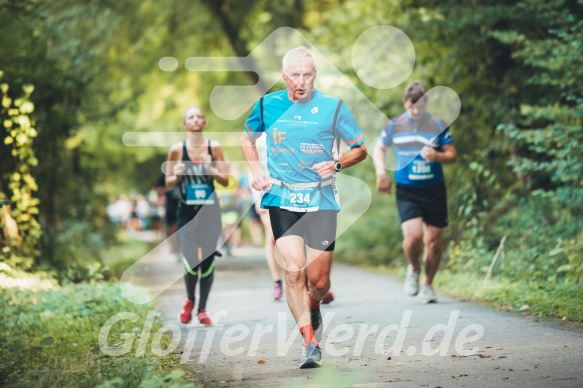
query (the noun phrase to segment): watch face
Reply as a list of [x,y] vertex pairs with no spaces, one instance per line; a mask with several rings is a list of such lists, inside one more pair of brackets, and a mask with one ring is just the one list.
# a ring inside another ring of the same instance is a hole
[[335,169],[338,173],[342,168],[342,164],[338,161],[336,161],[335,165]]

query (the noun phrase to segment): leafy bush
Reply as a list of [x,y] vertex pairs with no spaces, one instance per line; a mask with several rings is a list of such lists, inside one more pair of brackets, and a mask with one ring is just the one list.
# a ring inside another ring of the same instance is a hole
[[64,223],[62,230],[57,239],[56,249],[56,255],[60,258],[58,262],[62,269],[66,269],[71,266],[74,262],[81,260],[87,260],[94,261],[99,259],[101,252],[106,248],[107,243],[102,236],[93,226],[81,221],[68,221]]
[[[29,99],[34,89],[32,85],[22,85],[23,94],[16,94],[11,91],[8,83],[2,82],[0,86],[2,96],[0,107],[0,136],[3,140],[0,144],[0,159],[2,163],[0,169],[0,199],[5,200],[7,196],[11,201],[13,207],[4,207],[1,211],[7,212],[8,219],[0,218],[0,227],[4,228],[4,233],[0,235],[0,244],[11,249],[2,253],[10,256],[15,255],[20,258],[12,261],[11,265],[30,265],[27,259],[39,254],[37,243],[42,233],[40,225],[37,219],[39,212],[39,200],[34,193],[39,190],[36,179],[31,170],[39,164],[33,146],[38,133],[34,127],[35,123],[30,116],[34,110],[34,105]],[[0,69],[0,81],[5,73]],[[10,223],[15,224],[9,228]],[[3,220],[8,225],[3,225]]]
[[557,275],[563,276],[565,284],[574,284],[583,285],[583,234],[579,234],[577,238],[570,240],[559,240],[556,248],[548,254],[551,256],[560,255],[566,259],[567,263],[561,266],[556,269]]
[[[351,174],[367,183],[372,193],[372,202],[366,212],[349,227],[339,238],[336,244],[337,252],[335,256],[344,261],[356,264],[388,265],[395,263],[402,263],[401,234],[400,222],[395,202],[395,196],[376,192],[374,169],[366,162],[358,165],[346,172]],[[360,209],[362,205],[361,200],[357,193],[351,192],[349,187],[340,187],[341,209],[339,215],[339,224],[351,205],[356,204],[356,208]]]
[[61,275],[61,283],[70,282],[74,283],[87,282],[92,283],[96,281],[109,280],[111,276],[111,272],[108,266],[103,265],[99,262],[95,262],[85,267],[77,263],[74,263],[65,270]]

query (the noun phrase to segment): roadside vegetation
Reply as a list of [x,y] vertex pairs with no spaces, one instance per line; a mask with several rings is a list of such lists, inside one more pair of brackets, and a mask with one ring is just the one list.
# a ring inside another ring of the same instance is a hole
[[[148,311],[156,309],[149,304],[139,305],[129,302],[121,293],[117,277],[105,265],[91,264],[83,272],[80,268],[74,273],[73,280],[65,280],[60,283],[48,272],[26,273],[2,267],[0,312],[3,318],[0,322],[1,343],[0,385],[7,387],[69,386],[104,387],[194,387],[187,372],[181,368],[180,356],[172,353],[157,358],[152,352],[152,337],[163,324],[157,315],[149,333],[147,345],[142,355],[137,354]],[[127,261],[141,256],[149,248],[147,243],[131,242],[106,252],[114,257],[109,261],[115,267],[121,268]],[[115,322],[104,345],[126,350],[119,355],[109,355],[103,352],[99,345],[100,330],[110,318],[122,312],[135,314],[140,318],[133,322],[126,319]],[[170,344],[171,338],[163,336],[159,347],[164,351]],[[147,291],[136,287],[133,292],[142,293]],[[129,340],[132,344],[129,349],[123,348]]]

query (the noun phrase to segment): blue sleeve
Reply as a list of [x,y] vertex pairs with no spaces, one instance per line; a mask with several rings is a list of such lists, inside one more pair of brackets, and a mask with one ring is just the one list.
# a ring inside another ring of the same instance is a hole
[[339,112],[337,124],[337,130],[340,138],[350,147],[355,147],[360,145],[364,142],[365,138],[364,134],[348,108],[343,102]]
[[439,145],[441,146],[453,143],[453,139],[450,128],[449,127],[445,127],[445,123],[443,121],[439,120],[438,119],[438,124],[441,131],[438,138],[439,138]]
[[381,143],[386,147],[390,147],[392,144],[392,129],[394,125],[393,121],[389,120],[389,121],[386,126],[381,132],[380,139]]
[[260,104],[258,99],[253,108],[251,113],[247,119],[244,125],[244,129],[248,136],[254,139],[259,138],[264,131],[264,127],[262,121],[260,109]]

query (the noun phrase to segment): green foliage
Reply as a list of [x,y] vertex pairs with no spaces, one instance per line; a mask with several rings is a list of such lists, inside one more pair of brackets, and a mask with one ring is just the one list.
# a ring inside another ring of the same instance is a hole
[[110,243],[106,244],[98,233],[94,233],[94,244],[87,246],[81,245],[81,235],[84,231],[84,224],[77,224],[78,230],[74,232],[74,227],[68,228],[68,234],[63,237],[69,241],[78,241],[78,244],[70,244],[68,251],[62,251],[62,254],[69,258],[66,268],[57,274],[58,281],[62,284],[87,282],[91,283],[116,279],[120,279],[126,269],[132,265],[154,247],[152,243],[131,239],[123,230],[119,230]]
[[340,237],[337,242],[337,250],[336,257],[346,262],[355,264],[378,265],[385,265],[391,263],[404,263],[401,247],[401,231],[398,216],[394,202],[378,195],[376,200],[386,203],[385,208],[377,211],[374,217],[369,214],[370,210],[351,226],[349,230]]
[[86,267],[83,267],[76,263],[73,264],[67,268],[63,275],[64,277],[64,281],[75,283],[86,282],[95,283],[93,282],[107,280],[111,277],[111,273],[109,267],[103,265],[99,262],[94,263],[90,264]]
[[64,271],[69,271],[76,266],[76,262],[83,267],[89,263],[102,260],[102,256],[108,244],[116,244],[115,236],[111,236],[107,241],[104,235],[105,234],[86,222],[69,220],[63,223],[64,230],[58,237],[55,253],[58,257],[62,258],[61,261]]
[[[583,181],[579,175],[583,166],[583,72],[581,65],[583,54],[580,46],[583,38],[583,22],[579,16],[583,16],[583,4],[579,3],[579,7],[574,9],[572,13],[569,9],[553,10],[562,20],[554,22],[543,36],[519,39],[501,33],[493,34],[497,39],[513,48],[512,56],[522,67],[530,70],[524,81],[527,89],[544,90],[544,94],[537,100],[530,102],[520,102],[517,119],[500,126],[499,129],[505,130],[515,150],[510,164],[515,172],[533,189],[562,190],[560,198],[564,200],[562,205],[570,208],[579,214],[583,214],[581,198],[583,193]],[[563,6],[563,2],[556,2],[556,6]]]
[[[10,256],[16,256],[10,263],[28,266],[32,263],[29,259],[38,254],[37,243],[41,235],[41,227],[37,220],[39,212],[39,200],[34,194],[38,189],[36,180],[32,173],[31,169],[38,164],[33,147],[37,132],[29,115],[34,111],[34,105],[29,99],[34,89],[33,85],[23,85],[23,94],[16,95],[10,89],[9,84],[2,82],[0,86],[2,94],[2,103],[0,109],[0,127],[3,131],[3,143],[1,147],[3,163],[0,172],[0,198],[4,199],[8,195],[13,206],[10,212],[18,228],[18,237],[3,236],[2,246],[13,248],[10,252]],[[0,81],[3,77],[3,72],[0,70]],[[7,189],[3,187],[3,182],[7,182]]]
[[[502,204],[505,208],[497,207],[496,211],[502,213],[495,222],[491,224],[484,234],[470,238],[464,235],[451,241],[446,250],[447,268],[454,274],[472,274],[485,277],[489,267],[494,259],[497,248],[501,248],[496,261],[492,266],[493,277],[515,282],[521,282],[528,280],[528,284],[549,285],[581,285],[583,264],[581,238],[581,220],[561,205],[561,200],[550,194],[542,192],[537,192],[524,200],[514,196],[507,198]],[[500,247],[502,236],[506,236],[504,244]]]
[[[562,287],[580,283],[581,246],[578,242],[583,224],[583,182],[579,176],[583,165],[583,129],[582,124],[583,78],[581,73],[583,2],[556,0],[543,4],[533,0],[524,0],[512,3],[500,1],[486,2],[475,0],[465,3],[429,0],[415,3],[411,26],[420,41],[446,47],[444,56],[433,58],[433,52],[417,51],[425,65],[436,69],[435,78],[454,88],[462,98],[462,115],[455,124],[454,135],[462,163],[452,167],[457,173],[449,180],[450,208],[458,210],[450,216],[451,226],[448,231],[447,267],[454,273],[485,275],[502,238],[506,236],[503,248],[492,270],[504,290],[506,280],[514,282],[529,280],[519,288]],[[496,300],[503,301],[503,292]]]
[[[146,386],[151,387],[174,386],[193,386],[184,382],[182,370],[172,371],[177,360],[155,358],[147,351],[144,357],[134,357],[138,341],[134,341],[132,351],[123,356],[106,356],[99,350],[98,341],[99,330],[109,318],[120,312],[132,312],[141,317],[139,321],[120,320],[111,328],[109,340],[111,344],[123,339],[123,333],[138,333],[143,325],[149,306],[133,304],[122,297],[118,284],[101,283],[91,284],[85,283],[38,291],[11,289],[4,289],[0,308],[3,318],[0,324],[1,342],[0,351],[3,361],[0,365],[0,383],[4,386],[98,386]],[[154,333],[161,325],[157,319],[153,328]],[[135,292],[146,292],[137,288]]]
[[[560,200],[552,195],[540,193],[525,200],[515,200],[512,207],[504,215],[500,217],[496,232],[508,235],[506,251],[507,255],[507,264],[502,273],[511,279],[520,279],[527,276],[532,280],[544,282],[563,282],[565,275],[574,276],[569,271],[563,272],[569,262],[568,255],[573,260],[577,260],[577,254],[572,251],[581,245],[571,245],[567,242],[577,239],[580,235],[581,227],[581,219],[565,208],[560,205]],[[562,249],[567,248],[571,255],[563,254]],[[562,272],[557,271],[563,266]]]
[[568,263],[560,266],[556,269],[558,275],[564,276],[564,283],[569,284],[574,284],[583,285],[583,236],[580,234],[577,238],[565,241],[561,239],[559,240],[556,248],[548,254],[552,256],[557,255],[563,255]]
[[108,246],[106,250],[101,255],[103,258],[103,266],[109,268],[110,276],[115,279],[120,279],[126,269],[133,265],[136,261],[144,256],[150,250],[154,248],[151,244],[143,241],[133,240],[128,237],[122,230],[117,237],[118,243],[113,245]]
[[147,388],[195,388],[195,385],[184,381],[185,372],[181,370],[176,369],[165,375],[158,375],[150,371],[145,371],[139,361],[131,360],[129,364],[131,366],[122,368],[133,377],[139,377],[137,378],[128,379],[128,374],[124,373],[120,373],[125,377],[118,377],[108,380],[97,386],[99,388],[122,388],[127,386],[127,384],[139,384],[140,387]]
[[[487,167],[492,171],[502,169],[500,155],[503,162],[511,156],[513,169],[528,189],[565,187],[560,182],[568,178],[573,186],[573,171],[578,171],[581,154],[580,144],[581,128],[580,104],[582,87],[580,42],[582,9],[581,2],[551,1],[542,7],[538,1],[525,0],[510,4],[502,1],[487,2],[473,1],[464,3],[424,1],[420,2],[417,24],[419,37],[431,41],[439,40],[443,44],[453,48],[445,58],[432,59],[423,52],[418,54],[433,62],[447,64],[436,75],[444,75],[448,85],[461,92],[463,108],[462,116],[468,117],[467,126],[473,137],[466,144],[487,154],[489,159]],[[499,128],[506,129],[504,138],[497,137],[492,131],[502,122]],[[509,185],[508,172],[498,175]],[[550,185],[551,174],[555,175],[554,185]]]
[[486,219],[488,212],[491,208],[491,204],[498,199],[497,195],[501,192],[501,184],[497,181],[498,175],[485,167],[486,161],[481,161],[480,152],[475,152],[475,159],[467,164],[462,162],[450,168],[448,172],[454,174],[468,177],[468,179],[460,180],[455,180],[453,184],[449,187],[450,198],[450,202],[458,205],[452,215],[452,235],[459,236],[463,236],[469,239],[479,238],[482,234],[487,225]]

